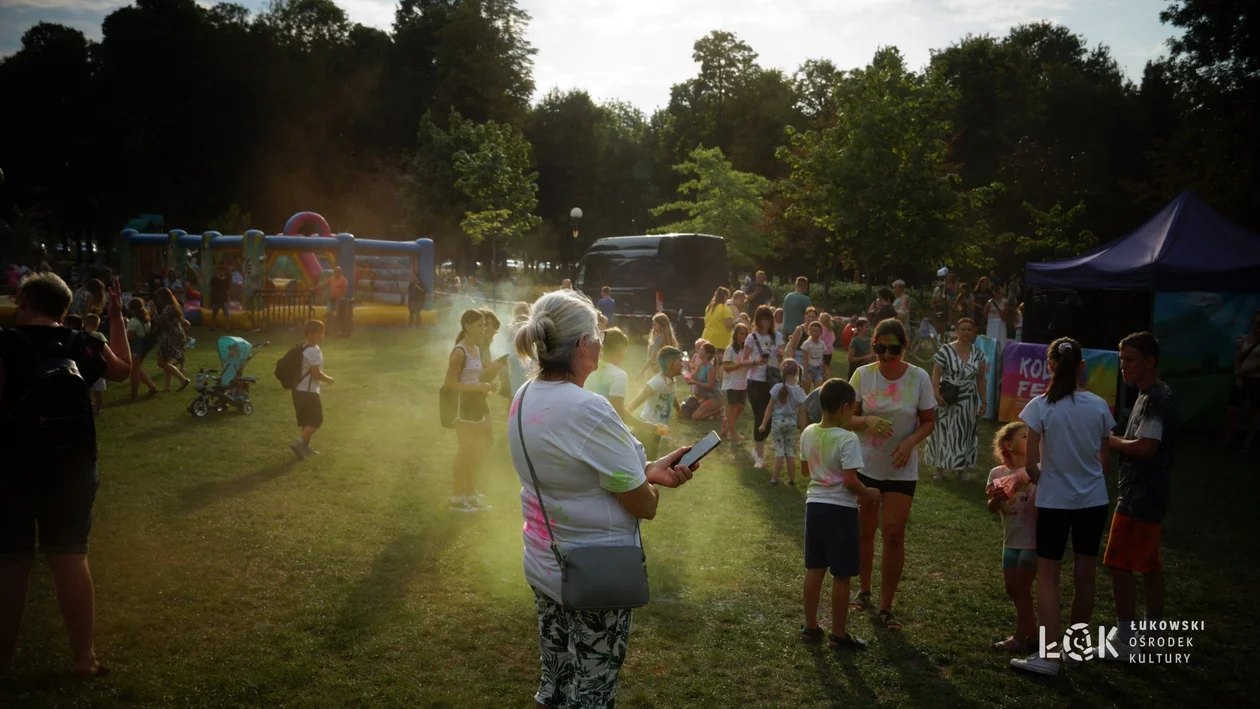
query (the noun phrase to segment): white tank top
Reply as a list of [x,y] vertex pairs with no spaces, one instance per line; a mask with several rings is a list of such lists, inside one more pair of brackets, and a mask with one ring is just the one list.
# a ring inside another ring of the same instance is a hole
[[480,358],[480,352],[479,348],[471,348],[459,343],[456,347],[463,350],[466,358],[463,369],[460,376],[460,383],[469,384],[473,384],[480,383],[480,379],[482,371],[482,364]]

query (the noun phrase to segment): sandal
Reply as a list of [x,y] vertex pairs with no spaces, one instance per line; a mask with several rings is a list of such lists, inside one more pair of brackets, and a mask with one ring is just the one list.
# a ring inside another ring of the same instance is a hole
[[863,640],[854,636],[850,633],[846,632],[843,637],[837,636],[833,634],[829,634],[829,647],[834,650],[847,649],[857,651],[861,651],[866,649],[866,642]]
[[879,620],[885,629],[892,631],[898,631],[902,630],[902,624],[895,618],[890,610],[880,610],[878,613]]
[[186,379],[178,388],[176,391],[181,392],[191,384],[191,379]]
[[820,642],[823,638],[824,632],[821,627],[808,628],[803,626],[800,632],[800,639],[804,642]]
[[849,610],[856,611],[868,611],[873,607],[871,603],[871,591],[860,591],[849,604]]
[[1028,644],[1019,641],[1013,635],[1005,640],[993,643],[991,646],[992,649],[999,652],[1017,654],[1023,654],[1029,652]]

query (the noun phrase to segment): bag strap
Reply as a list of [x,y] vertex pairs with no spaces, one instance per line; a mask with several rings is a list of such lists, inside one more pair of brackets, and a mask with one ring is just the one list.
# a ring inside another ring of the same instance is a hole
[[[527,450],[523,428],[523,400],[532,381],[526,383],[521,390],[517,407],[518,438],[529,470],[536,497],[548,531],[550,547],[562,572],[562,577],[567,576],[564,559],[556,545],[553,530],[542,497],[538,478]],[[635,518],[636,534],[644,561],[646,561],[645,551],[642,547],[640,520]]]
[[[299,373],[304,365],[305,367],[305,359],[304,355],[305,351],[309,346],[304,342],[298,345],[300,358],[299,367]],[[301,375],[297,384],[295,384],[293,390],[297,391],[302,384],[303,380],[308,380],[311,376],[311,371],[309,368],[305,375]],[[309,385],[306,393],[309,393]]]
[[564,561],[555,543],[553,530],[543,502],[538,479],[533,465],[526,448],[523,427],[523,402],[530,383],[526,383],[521,392],[517,406],[518,436],[535,491],[536,497],[548,531],[548,537],[551,549],[564,575],[565,566]]

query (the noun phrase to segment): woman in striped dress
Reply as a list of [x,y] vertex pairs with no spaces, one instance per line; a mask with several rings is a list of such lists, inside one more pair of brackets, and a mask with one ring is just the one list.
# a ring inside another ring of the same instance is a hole
[[[982,352],[973,346],[977,331],[975,321],[969,317],[963,317],[956,322],[957,339],[938,350],[933,361],[932,383],[938,406],[936,412],[936,427],[928,441],[925,453],[925,462],[936,469],[933,478],[937,481],[943,480],[943,471],[958,471],[958,480],[969,480],[968,470],[977,464],[978,422],[987,409],[985,382],[987,365]],[[942,383],[957,387],[957,397],[948,403],[942,393]]]

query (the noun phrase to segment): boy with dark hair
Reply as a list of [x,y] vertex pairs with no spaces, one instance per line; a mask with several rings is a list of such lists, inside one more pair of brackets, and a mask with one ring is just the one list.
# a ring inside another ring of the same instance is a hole
[[681,350],[671,346],[666,346],[661,348],[657,356],[658,374],[648,381],[640,393],[628,408],[632,412],[642,405],[642,409],[638,415],[645,425],[642,430],[636,431],[647,452],[648,459],[655,459],[662,436],[668,435],[668,424],[673,413],[682,418],[681,407],[676,397],[675,380],[682,372],[684,364]]
[[809,425],[801,435],[801,458],[809,462],[810,480],[807,492],[804,559],[805,563],[804,598],[805,623],[801,630],[801,639],[808,642],[820,641],[824,635],[817,619],[822,583],[828,571],[832,573],[832,627],[828,645],[835,649],[865,650],[865,642],[847,632],[847,618],[851,577],[858,575],[860,563],[858,501],[863,498],[875,501],[881,499],[879,490],[865,486],[858,477],[857,471],[863,464],[860,442],[856,434],[844,428],[856,408],[856,392],[846,381],[832,378],[819,389],[818,401],[822,412],[822,423]]
[[628,375],[622,367],[628,351],[629,339],[620,328],[610,328],[604,332],[599,368],[587,378],[584,388],[608,399],[625,424],[633,429],[637,426],[642,428],[642,422],[626,408],[626,398],[629,384]]
[[323,424],[322,400],[320,395],[322,383],[333,384],[335,379],[322,371],[323,359],[320,344],[324,339],[327,330],[323,321],[313,319],[306,322],[303,329],[305,336],[302,353],[303,357],[300,379],[292,391],[292,395],[300,436],[290,446],[297,457],[303,459],[319,453],[310,446],[311,438]]
[[596,305],[600,313],[603,314],[610,326],[614,323],[616,303],[611,296],[611,289],[608,285],[601,288],[601,297]]
[[1126,384],[1137,386],[1140,392],[1123,435],[1109,437],[1110,447],[1119,453],[1118,497],[1103,562],[1111,570],[1117,614],[1117,627],[1112,629],[1109,640],[1120,656],[1103,655],[1104,659],[1126,661],[1135,651],[1136,583],[1134,573],[1143,575],[1146,620],[1160,620],[1163,612],[1165,582],[1160,551],[1161,524],[1168,507],[1173,450],[1178,426],[1178,416],[1171,388],[1158,378],[1159,343],[1148,331],[1128,335],[1120,343],[1119,354],[1121,374]]
[[0,428],[0,451],[4,452],[3,473],[0,477],[0,644],[0,671],[10,664],[15,649],[37,543],[52,571],[74,658],[75,673],[88,678],[109,672],[96,660],[93,644],[95,590],[86,558],[92,507],[99,482],[95,425],[88,386],[100,377],[121,383],[131,374],[130,351],[121,310],[120,287],[116,280],[111,283],[109,302],[110,342],[60,325],[71,303],[72,293],[59,276],[44,272],[23,280],[17,294],[16,327],[0,332],[0,412],[5,420]]

